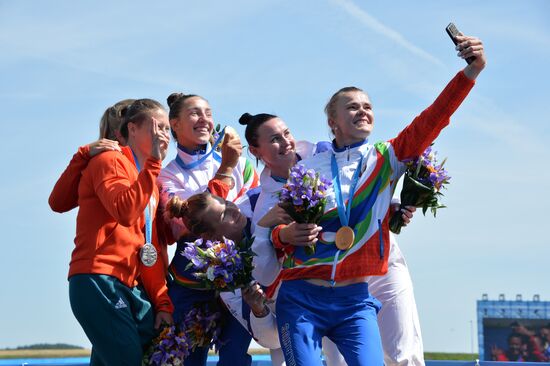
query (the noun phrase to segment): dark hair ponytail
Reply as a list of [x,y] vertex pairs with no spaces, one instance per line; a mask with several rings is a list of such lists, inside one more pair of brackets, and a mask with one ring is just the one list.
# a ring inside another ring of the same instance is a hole
[[252,122],[253,118],[254,118],[251,114],[247,113],[245,113],[238,119],[239,124],[247,126],[245,125],[247,125]]
[[185,96],[185,94],[178,92],[174,92],[167,97],[167,104],[170,110],[171,108],[171,110],[175,107],[174,102],[175,104],[177,100]]
[[264,113],[253,115],[248,113],[244,113],[239,119],[239,123],[242,125],[246,125],[245,134],[246,139],[249,145],[256,147],[258,146],[258,130],[261,125],[266,122],[274,118],[279,118],[275,115]]

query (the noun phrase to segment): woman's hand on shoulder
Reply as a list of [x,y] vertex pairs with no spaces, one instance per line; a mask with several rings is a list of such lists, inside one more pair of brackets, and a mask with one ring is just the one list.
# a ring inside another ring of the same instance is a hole
[[110,151],[121,151],[121,149],[118,142],[108,139],[103,138],[88,144],[89,152],[88,154],[90,158],[95,156],[103,152]]

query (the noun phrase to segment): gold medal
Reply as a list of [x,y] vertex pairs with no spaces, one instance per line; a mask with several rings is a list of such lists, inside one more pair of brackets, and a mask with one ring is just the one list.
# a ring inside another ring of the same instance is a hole
[[355,237],[355,236],[354,232],[352,228],[348,226],[343,226],[336,232],[335,243],[336,245],[339,250],[348,250],[353,244]]

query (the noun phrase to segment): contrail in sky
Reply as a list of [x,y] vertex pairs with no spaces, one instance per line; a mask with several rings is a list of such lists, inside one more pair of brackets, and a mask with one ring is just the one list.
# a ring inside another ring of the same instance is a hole
[[378,20],[349,0],[333,0],[331,1],[344,10],[350,15],[358,20],[369,29],[389,39],[418,56],[428,61],[440,66],[445,65],[439,59],[408,41],[398,32],[384,25]]

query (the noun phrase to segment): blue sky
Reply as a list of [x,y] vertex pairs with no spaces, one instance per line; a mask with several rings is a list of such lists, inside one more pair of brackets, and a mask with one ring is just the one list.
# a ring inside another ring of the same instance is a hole
[[485,44],[489,64],[470,95],[435,144],[442,157],[448,156],[447,168],[453,177],[444,201],[448,208],[440,211],[437,218],[417,216],[399,238],[413,277],[426,351],[470,351],[470,321],[475,322],[475,302],[484,293],[495,299],[502,292],[510,299],[520,292],[526,300],[539,293],[542,300],[550,300],[548,277],[550,245],[545,227],[548,209],[550,138],[548,110],[550,77],[550,1],[399,1],[320,0],[298,1],[169,1],[158,4],[139,1],[0,1],[0,101],[3,108],[0,164],[5,167],[0,186],[4,198],[0,210],[3,233],[0,261],[0,348],[40,342],[64,342],[88,346],[88,341],[70,311],[66,277],[74,236],[76,211],[61,215],[51,212],[46,201],[54,183],[78,147],[97,138],[99,118],[105,108],[123,98],[152,97],[164,103],[171,91],[201,94],[209,100],[217,122],[234,126],[241,113],[271,112],[282,116],[298,139],[327,140],[329,135],[322,108],[333,91],[352,84],[367,90],[374,105],[376,125],[372,141],[391,138],[429,104],[464,63],[457,56],[443,28],[452,20],[464,32],[481,37]]

